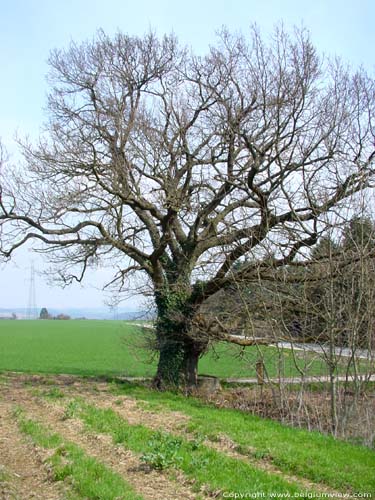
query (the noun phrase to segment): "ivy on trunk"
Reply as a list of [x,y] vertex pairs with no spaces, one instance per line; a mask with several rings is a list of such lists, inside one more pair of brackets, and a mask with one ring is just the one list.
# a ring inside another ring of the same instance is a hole
[[177,387],[182,384],[189,387],[197,385],[198,369],[198,363],[200,355],[207,349],[207,341],[195,338],[192,334],[192,322],[196,309],[192,303],[192,294],[186,291],[187,286],[182,286],[173,291],[166,289],[156,294],[155,300],[157,307],[158,316],[156,324],[156,344],[159,355],[157,373],[154,380],[154,386],[160,389],[167,387]]

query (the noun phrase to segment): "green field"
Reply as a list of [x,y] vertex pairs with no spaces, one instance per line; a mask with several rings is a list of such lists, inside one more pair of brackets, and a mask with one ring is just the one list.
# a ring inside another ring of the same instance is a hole
[[[47,373],[61,373],[94,376],[151,376],[155,373],[156,362],[151,353],[142,347],[144,343],[142,329],[121,321],[80,320],[61,321],[45,320],[21,321],[1,320],[0,325],[0,370]],[[255,364],[260,355],[263,356],[267,372],[270,377],[277,376],[279,369],[284,377],[300,375],[295,365],[292,353],[288,350],[281,352],[272,347],[248,347],[244,349],[234,345],[219,344],[201,359],[199,366],[200,373],[222,377],[256,377]],[[310,375],[327,374],[327,366],[315,355],[307,356],[297,351],[299,369]]]

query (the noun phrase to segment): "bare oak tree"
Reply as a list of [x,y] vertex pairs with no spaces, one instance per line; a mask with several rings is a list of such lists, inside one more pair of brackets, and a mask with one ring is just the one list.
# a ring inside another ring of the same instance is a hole
[[[48,101],[49,120],[38,144],[22,143],[25,166],[17,171],[1,173],[1,253],[8,259],[16,249],[32,239],[41,251],[53,256],[57,274],[67,283],[82,280],[92,264],[108,258],[120,265],[111,282],[121,290],[134,272],[143,273],[152,285],[157,311],[156,339],[160,356],[155,384],[177,383],[182,373],[190,385],[196,383],[198,358],[207,347],[208,337],[190,334],[195,317],[206,299],[234,282],[266,275],[270,266],[281,267],[303,259],[305,249],[315,244],[330,211],[337,210],[359,191],[371,187],[374,170],[374,82],[362,70],[354,73],[337,60],[329,61],[319,57],[304,30],[290,35],[277,28],[268,44],[254,28],[248,38],[222,31],[216,45],[202,58],[179,46],[173,35],[159,39],[151,33],[139,39],[119,33],[111,39],[100,31],[92,42],[53,52],[49,61],[51,90]],[[255,339],[236,339],[242,343],[252,344]],[[237,340],[223,334],[222,339]]]

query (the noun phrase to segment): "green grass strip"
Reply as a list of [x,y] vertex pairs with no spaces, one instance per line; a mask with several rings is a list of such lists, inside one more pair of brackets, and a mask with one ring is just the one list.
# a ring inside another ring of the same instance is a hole
[[42,425],[35,421],[31,419],[27,419],[22,417],[19,421],[19,427],[22,433],[29,435],[35,443],[42,447],[47,449],[56,448],[62,445],[62,441],[61,437],[57,434],[48,432]]
[[[115,412],[111,409],[99,409],[93,406],[81,403],[76,414],[88,427],[96,432],[105,433],[111,435],[115,443],[121,443],[127,448],[138,453],[143,453],[143,456],[152,460],[152,456],[168,462],[168,455],[175,467],[183,471],[187,477],[194,479],[197,486],[208,485],[212,491],[235,492],[239,494],[262,492],[266,494],[277,492],[294,494],[299,492],[299,498],[313,498],[311,491],[309,496],[303,496],[301,487],[288,482],[278,475],[265,472],[254,467],[245,461],[235,459],[205,446],[200,441],[189,441],[167,433],[161,433],[141,425],[130,425]],[[159,457],[162,452],[164,456]]]
[[[375,496],[375,451],[368,448],[351,444],[320,433],[288,427],[272,420],[262,418],[237,410],[217,408],[192,398],[188,398],[173,393],[152,391],[143,387],[127,384],[118,384],[114,390],[115,394],[124,394],[146,402],[150,409],[158,411],[179,411],[191,417],[191,422],[188,427],[189,431],[205,435],[212,439],[221,433],[230,437],[245,453],[247,449],[256,458],[266,458],[281,470],[287,473],[297,475],[319,483],[323,483],[331,487],[346,492],[351,490],[357,493],[367,492]],[[249,449],[257,449],[252,453]]]
[[18,411],[18,421],[20,429],[23,433],[31,437],[34,443],[44,448],[56,448],[55,453],[50,457],[49,461],[52,466],[55,480],[60,481],[68,479],[75,493],[79,495],[74,497],[76,499],[80,498],[84,499],[99,500],[143,500],[143,497],[137,494],[134,490],[131,485],[124,481],[119,474],[117,474],[93,458],[88,456],[77,446],[71,443],[65,443],[61,437],[55,433],[51,433],[48,429],[38,422],[34,420],[25,418],[22,413]]

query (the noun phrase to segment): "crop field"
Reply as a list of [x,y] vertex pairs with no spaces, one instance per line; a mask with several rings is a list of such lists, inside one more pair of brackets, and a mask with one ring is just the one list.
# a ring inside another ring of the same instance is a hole
[[170,393],[158,393],[133,384],[107,383],[69,375],[48,376],[24,374],[3,374],[0,379],[0,499],[29,499],[168,500],[222,498],[240,498],[247,493],[247,498],[278,498],[282,497],[307,498],[337,497],[341,494],[375,496],[375,453],[369,449],[338,441],[318,433],[294,429],[235,410],[218,409],[194,399]]
[[[156,363],[150,351],[144,348],[145,338],[141,328],[122,321],[77,320],[61,321],[45,320],[21,321],[1,320],[0,325],[0,371],[11,371],[37,373],[70,374],[89,376],[107,376],[150,377],[155,373]],[[297,350],[294,354],[289,350],[278,351],[275,347],[248,347],[244,349],[234,345],[218,344],[201,359],[199,366],[200,373],[225,378],[244,378],[256,376],[255,366],[258,359],[262,355],[268,376],[273,377],[280,373],[285,377],[300,376],[301,371],[310,376],[327,375],[327,366],[316,354],[306,355]],[[344,362],[341,368],[344,374],[346,368]]]

